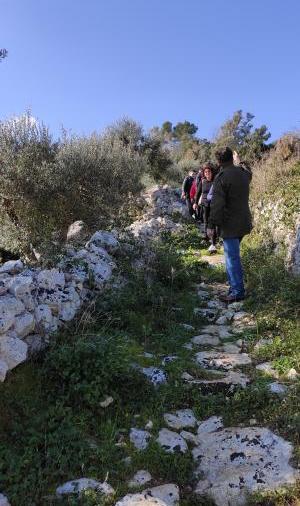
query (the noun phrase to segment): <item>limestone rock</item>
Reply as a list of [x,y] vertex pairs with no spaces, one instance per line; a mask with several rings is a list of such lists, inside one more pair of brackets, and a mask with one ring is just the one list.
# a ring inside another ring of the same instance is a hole
[[288,390],[288,387],[285,385],[278,382],[273,382],[269,384],[268,387],[271,393],[278,394],[276,395],[282,396],[286,394]]
[[218,312],[218,310],[217,309],[201,308],[195,308],[194,310],[194,314],[198,316],[202,317],[211,322],[215,320],[217,316]]
[[15,274],[20,272],[23,270],[24,266],[21,260],[11,260],[4,263],[4,264],[0,266],[0,274],[3,273]]
[[0,359],[6,363],[9,370],[13,369],[15,367],[26,360],[27,356],[27,351],[28,347],[26,343],[20,339],[16,337],[6,336],[0,336]]
[[102,247],[106,249],[110,252],[112,252],[116,251],[119,247],[119,242],[115,236],[115,235],[110,232],[104,231],[98,231],[94,233],[87,245],[91,244],[91,243],[96,245],[97,246]]
[[43,270],[38,274],[37,278],[37,282],[40,288],[44,288],[50,290],[55,290],[57,287],[64,288],[65,284],[65,276],[63,272],[57,269],[51,269],[49,270]]
[[22,296],[26,294],[30,294],[31,290],[33,286],[33,278],[30,276],[18,275],[20,276],[13,277],[10,282],[8,286],[9,287],[9,291],[13,296],[18,297]]
[[115,506],[168,506],[167,504],[159,499],[152,497],[147,494],[146,494],[140,493],[142,494],[129,494],[115,504]]
[[144,450],[148,447],[151,436],[151,434],[147,431],[140,429],[135,428],[131,428],[130,435],[130,439],[131,443],[135,446],[136,449],[140,450]]
[[188,449],[187,445],[184,439],[177,433],[164,428],[160,430],[159,435],[157,441],[167,453],[185,453]]
[[[3,382],[5,380],[6,376],[7,373],[9,369],[7,363],[3,360],[0,357],[0,382]],[[1,506],[1,502],[0,505]]]
[[279,374],[278,371],[275,370],[271,362],[264,362],[266,363],[258,364],[256,367],[257,370],[260,371],[266,375],[273,377],[277,379],[279,378]]
[[106,482],[101,483],[96,480],[88,478],[79,478],[81,479],[72,480],[67,482],[60,486],[56,489],[56,493],[58,497],[60,496],[72,494],[76,493],[79,494],[84,491],[89,489],[96,490],[106,495],[111,495],[115,493],[114,489]]
[[15,317],[14,328],[15,333],[18,337],[22,338],[28,335],[34,331],[35,327],[35,322],[34,318],[32,314],[28,312],[27,312],[23,314]]
[[294,484],[299,475],[298,471],[292,468],[289,463],[292,453],[292,445],[288,442],[277,436],[268,429],[259,427],[249,427],[247,428],[227,428],[214,432],[206,433],[204,438],[199,439],[199,446],[193,450],[193,456],[198,465],[197,473],[201,474],[201,479],[196,488],[196,493],[211,497],[217,506],[244,506],[247,501],[247,493],[252,493],[258,490],[273,490],[281,486]]
[[3,314],[0,318],[0,334],[2,334],[6,332],[14,325],[15,319],[13,315],[9,314]]
[[162,370],[154,367],[149,367],[145,368],[142,368],[142,370],[143,374],[147,376],[150,381],[155,385],[166,383],[167,379],[166,373]]
[[168,506],[177,506],[179,503],[179,489],[177,485],[171,484],[166,484],[158,486],[145,490],[141,492],[157,499],[159,499]]
[[41,326],[46,332],[50,330],[53,322],[53,318],[52,313],[48,305],[44,304],[41,304],[36,307],[35,312],[35,317],[37,324]]
[[184,323],[180,323],[180,326],[184,328],[184,329],[188,331],[192,331],[195,330],[194,326],[193,326],[189,324]]
[[0,493],[0,506],[10,506],[10,504],[6,496]]
[[188,431],[181,431],[180,434],[180,436],[184,438],[187,441],[195,445],[197,444],[198,440],[196,435]]
[[246,388],[250,382],[250,380],[248,376],[238,371],[231,370],[222,377],[223,378],[218,378],[202,380],[201,379],[191,381],[189,382],[197,385],[202,386],[209,391],[215,387],[221,388],[224,387],[230,387],[230,392],[236,387]]
[[189,427],[193,427],[196,425],[197,421],[192,410],[188,409],[183,409],[175,412],[174,414],[168,413],[164,415],[164,419],[167,424],[170,427],[174,429],[179,429]]
[[151,475],[148,471],[144,470],[140,470],[136,472],[132,479],[132,480],[129,481],[128,486],[131,488],[136,488],[144,485],[152,480],[152,476]]
[[85,225],[83,221],[78,220],[71,224],[68,229],[66,238],[67,242],[76,243],[82,242],[84,239],[86,235],[86,229]]
[[244,353],[229,353],[214,351],[208,351],[204,352],[200,352],[196,354],[196,360],[199,365],[205,368],[214,368],[223,370],[228,371],[233,368],[239,366],[247,365],[251,364],[251,359],[248,354]]
[[4,315],[10,315],[13,317],[20,314],[24,312],[25,308],[24,304],[22,302],[11,295],[5,295],[0,297],[0,318]]
[[198,345],[204,345],[217,346],[220,342],[220,340],[218,336],[214,336],[209,334],[201,334],[201,335],[193,337],[191,341],[192,341],[193,344]]
[[287,379],[292,380],[293,380],[297,379],[299,375],[295,369],[293,368],[291,368],[286,375]]
[[109,396],[107,396],[105,400],[101,402],[100,401],[100,405],[102,408],[106,408],[110,406],[114,401],[113,397]]
[[223,428],[223,422],[221,417],[215,416],[213,416],[200,423],[198,429],[198,436],[197,434],[198,441],[200,441],[204,438],[205,438],[207,434],[215,433],[217,431]]

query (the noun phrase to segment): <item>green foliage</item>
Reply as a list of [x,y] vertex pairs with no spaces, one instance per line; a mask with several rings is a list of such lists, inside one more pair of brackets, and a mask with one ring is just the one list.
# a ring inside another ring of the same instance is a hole
[[[143,385],[143,381],[139,374],[133,370],[131,365],[133,352],[128,341],[124,335],[112,336],[93,335],[79,336],[67,342],[61,342],[60,346],[54,345],[47,355],[44,367],[45,378],[54,378],[48,383],[51,390],[55,387],[56,393],[61,390],[61,395],[74,406],[85,405],[90,408],[101,410],[100,403],[107,395],[122,398],[123,388],[131,390],[130,385]],[[132,393],[138,396],[138,390],[134,389]]]
[[271,135],[268,131],[267,126],[263,125],[259,128],[253,129],[253,124],[254,114],[248,113],[244,116],[242,110],[237,110],[231,119],[227,120],[221,127],[215,141],[215,149],[217,149],[228,146],[237,151],[242,160],[251,164],[257,159],[261,157],[266,148],[265,142],[267,142]]
[[192,138],[199,128],[194,124],[188,121],[183,121],[185,122],[180,122],[176,124],[173,128],[173,134],[174,138],[178,140],[182,140],[190,138]]
[[1,209],[2,247],[28,251],[30,244],[39,249],[48,247],[49,241],[54,239],[59,241],[65,238],[67,227],[74,221],[78,219],[85,221],[91,228],[100,227],[108,224],[110,220],[123,214],[123,209],[129,207],[130,195],[135,194],[141,189],[140,178],[147,165],[138,151],[140,131],[138,125],[127,122],[120,124],[101,135],[94,134],[89,137],[64,137],[60,143],[54,143],[48,130],[44,125],[38,122],[27,112],[21,117],[0,123],[0,139],[1,161],[0,173],[1,193]]

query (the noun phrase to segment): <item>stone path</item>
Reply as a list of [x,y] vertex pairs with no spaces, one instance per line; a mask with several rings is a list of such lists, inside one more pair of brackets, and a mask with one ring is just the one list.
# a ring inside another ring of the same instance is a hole
[[[282,486],[294,484],[299,477],[299,471],[290,464],[293,451],[292,445],[266,427],[256,426],[255,420],[248,426],[225,427],[221,416],[212,416],[205,420],[198,420],[192,409],[180,409],[174,412],[165,413],[163,417],[165,426],[155,433],[151,420],[147,423],[144,429],[132,427],[128,439],[138,452],[144,452],[151,441],[156,441],[166,453],[184,454],[191,451],[195,467],[196,484],[193,488],[194,493],[214,501],[216,506],[245,506],[250,493],[260,490],[274,490]],[[227,290],[226,286],[217,283],[209,285],[203,283],[196,288],[200,306],[194,309],[194,313],[206,319],[207,323],[198,334],[193,336],[184,346],[193,353],[195,366],[206,373],[205,379],[194,377],[187,371],[182,371],[182,383],[201,389],[202,394],[222,392],[228,396],[237,388],[246,389],[251,382],[254,374],[268,374],[270,378],[269,389],[272,393],[281,397],[286,395],[288,387],[273,379],[278,379],[278,375],[268,362],[255,367],[248,351],[247,341],[242,337],[245,330],[255,328],[254,316],[243,310],[243,303],[236,303],[226,306],[218,297]],[[115,506],[175,506],[180,504],[180,490],[176,484],[167,483],[137,492],[130,493],[115,503]],[[88,488],[96,489],[106,495],[115,494],[110,484],[84,478],[67,483],[57,489],[58,496]],[[151,367],[140,368],[141,372],[158,388],[169,380],[163,368],[166,364],[178,359],[174,354],[163,358],[161,368]],[[146,469],[138,470],[128,483],[128,489],[139,489],[155,480]],[[180,325],[191,333],[195,330],[188,322]],[[145,358],[153,358],[152,354],[144,353]],[[261,340],[256,347],[267,344]]]
[[[266,427],[252,426],[224,427],[222,417],[213,416],[205,420],[197,420],[192,409],[183,409],[164,414],[165,426],[159,430],[158,436],[144,431],[143,442],[154,436],[166,453],[184,454],[191,449],[195,465],[195,475],[198,479],[194,493],[211,498],[217,506],[244,506],[249,495],[259,490],[274,490],[281,486],[294,484],[299,477],[299,473],[290,463],[293,450],[291,443],[278,436]],[[255,367],[251,357],[247,351],[247,342],[242,338],[243,332],[256,326],[254,316],[243,310],[243,303],[235,303],[227,306],[219,300],[219,296],[228,290],[226,286],[219,284],[203,284],[196,286],[200,306],[194,309],[194,313],[206,319],[207,323],[198,334],[193,337],[183,346],[194,352],[194,363],[207,373],[208,378],[200,379],[194,377],[186,371],[182,371],[182,380],[185,384],[196,385],[203,393],[223,391],[227,396],[237,388],[246,388],[251,383]],[[171,497],[166,494],[157,494],[154,488],[149,495],[146,490],[141,494],[130,494],[116,504],[120,506],[155,505],[167,506],[180,504],[179,493],[174,493]],[[268,384],[271,392],[280,396],[285,396],[288,387],[278,382]],[[267,372],[271,378],[279,376],[267,362],[256,367],[257,371]],[[220,264],[224,260],[212,256],[205,259],[213,265]],[[194,331],[192,324],[180,324],[188,331]],[[176,486],[168,484],[160,488],[165,489]],[[158,372],[166,380],[162,369]],[[147,376],[152,378],[148,371],[143,371]],[[153,382],[157,384],[157,371]],[[145,471],[139,471],[143,477]]]

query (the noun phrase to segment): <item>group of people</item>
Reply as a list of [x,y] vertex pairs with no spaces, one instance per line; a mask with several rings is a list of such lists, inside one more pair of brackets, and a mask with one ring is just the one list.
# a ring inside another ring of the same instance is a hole
[[222,239],[223,243],[225,262],[229,286],[228,295],[222,299],[227,303],[243,300],[245,296],[245,292],[240,253],[240,244],[244,236],[250,233],[252,226],[251,214],[249,207],[249,190],[251,179],[251,170],[239,161],[238,155],[228,147],[215,153],[217,162],[216,166],[209,162],[204,164],[198,171],[191,170],[183,182],[182,189],[182,197],[186,202],[190,216],[204,225],[204,235],[210,243],[208,250],[211,254],[217,251],[216,245],[218,238]]
[[217,227],[214,227],[214,233],[211,239],[207,236],[208,223],[210,211],[210,206],[213,194],[213,182],[218,170],[211,162],[207,162],[197,171],[192,169],[184,180],[182,188],[182,197],[185,201],[190,215],[192,217],[198,222],[203,223],[204,227],[204,237],[211,242],[208,251],[211,255],[212,254],[217,252],[216,243],[217,245],[218,232]]

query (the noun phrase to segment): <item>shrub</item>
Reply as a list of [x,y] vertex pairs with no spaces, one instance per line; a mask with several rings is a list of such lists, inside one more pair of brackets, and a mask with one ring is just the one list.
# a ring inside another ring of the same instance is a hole
[[54,142],[47,128],[32,117],[29,112],[20,117],[0,123],[0,143],[1,163],[0,168],[1,198],[1,211],[0,226],[2,238],[0,246],[7,249],[28,251],[32,246],[40,249],[52,239],[54,234],[56,239],[62,240],[69,224],[78,219],[85,221],[91,228],[95,228],[108,225],[110,220],[116,219],[124,213],[131,196],[140,190],[140,177],[146,167],[146,163],[138,150],[139,126],[132,123],[122,123],[105,131],[103,135],[94,134],[88,137],[65,137],[58,143]]

